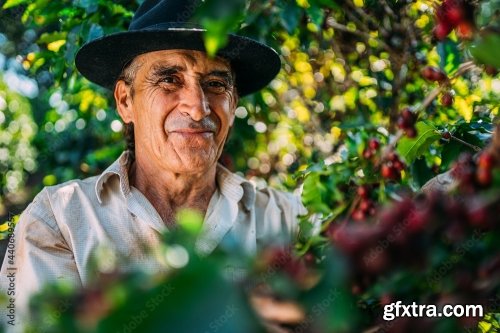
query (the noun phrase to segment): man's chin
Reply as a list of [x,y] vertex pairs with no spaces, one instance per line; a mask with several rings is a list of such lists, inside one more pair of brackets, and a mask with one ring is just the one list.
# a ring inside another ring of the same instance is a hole
[[197,173],[206,172],[211,169],[215,165],[215,161],[213,158],[201,157],[189,156],[188,158],[184,158],[173,165],[172,168],[175,173],[184,174],[190,174]]

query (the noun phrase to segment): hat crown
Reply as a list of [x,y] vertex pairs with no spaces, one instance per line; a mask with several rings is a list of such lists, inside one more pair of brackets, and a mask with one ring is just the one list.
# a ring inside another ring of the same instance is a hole
[[188,27],[199,26],[194,22],[192,22],[193,15],[198,7],[203,1],[201,0],[146,0],[140,5],[133,18],[129,27],[129,31],[136,30],[151,29],[161,27]]
[[[123,69],[131,60],[139,55],[155,51],[180,49],[207,52],[203,35],[205,31],[199,24],[202,18],[197,15],[198,8],[206,2],[202,0],[145,0],[138,8],[127,31],[119,32],[90,41],[81,48],[76,55],[75,62],[77,68],[87,79],[106,88],[113,89]],[[236,75],[236,86],[240,97],[261,89],[273,79],[280,70],[281,64],[279,56],[272,48],[252,39],[229,33],[226,45],[219,50],[216,54],[228,60]],[[224,14],[219,8],[209,6],[211,13],[216,13],[218,17]]]

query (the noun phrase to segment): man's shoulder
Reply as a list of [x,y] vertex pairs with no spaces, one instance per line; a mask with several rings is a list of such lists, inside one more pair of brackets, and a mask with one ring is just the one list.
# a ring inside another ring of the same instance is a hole
[[274,201],[277,205],[282,206],[297,205],[301,205],[300,199],[300,195],[298,194],[276,189],[268,186],[256,189],[256,204],[266,203],[270,201]]
[[287,192],[270,187],[264,187],[256,190],[255,205],[259,208],[269,208],[275,206],[281,211],[286,213],[293,217],[306,214],[307,212],[301,201],[300,193]]
[[99,176],[94,176],[83,179],[74,179],[56,185],[46,186],[39,192],[23,213],[28,214],[34,211],[42,212],[46,212],[46,214],[52,213],[55,207],[60,205],[61,201],[74,195],[91,197],[95,195],[95,186]]
[[83,191],[84,193],[91,194],[95,193],[95,187],[100,175],[99,175],[81,179],[74,179],[55,185],[47,186],[40,192],[46,192],[47,196],[54,197],[65,195],[72,194],[76,191]]

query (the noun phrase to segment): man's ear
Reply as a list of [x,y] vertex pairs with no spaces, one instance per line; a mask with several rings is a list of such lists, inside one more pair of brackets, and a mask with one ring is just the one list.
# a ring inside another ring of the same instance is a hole
[[124,123],[129,123],[133,122],[134,117],[133,116],[132,99],[130,86],[126,84],[124,80],[120,80],[115,84],[114,94],[117,110],[121,118]]

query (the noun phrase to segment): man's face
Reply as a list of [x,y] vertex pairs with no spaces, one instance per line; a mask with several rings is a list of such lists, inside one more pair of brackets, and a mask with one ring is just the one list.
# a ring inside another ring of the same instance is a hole
[[227,61],[218,58],[209,59],[204,52],[185,50],[163,50],[140,55],[135,60],[139,65],[134,81],[130,87],[122,83],[117,84],[115,95],[120,114],[125,122],[134,122],[136,155],[137,159],[149,163],[153,163],[160,168],[177,173],[186,173],[203,172],[213,166],[221,154],[229,129],[233,123],[237,99],[230,67]]

